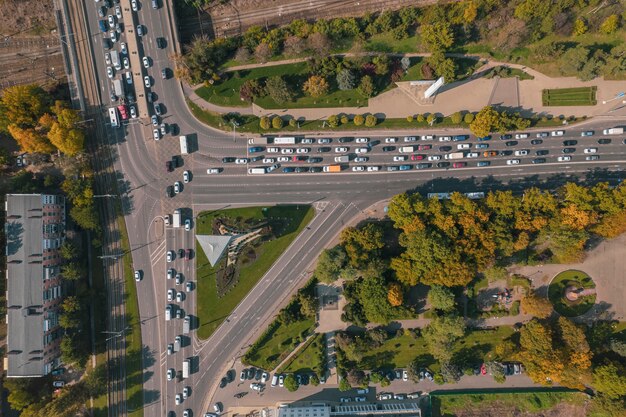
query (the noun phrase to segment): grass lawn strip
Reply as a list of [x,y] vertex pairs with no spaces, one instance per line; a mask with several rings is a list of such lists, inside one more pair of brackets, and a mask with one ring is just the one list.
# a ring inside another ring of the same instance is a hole
[[318,352],[319,347],[315,344],[324,343],[324,335],[319,333],[312,337],[293,354],[288,363],[285,364],[276,371],[281,373],[285,372],[289,373],[308,372],[314,372],[319,376],[321,373],[321,364],[319,360]]
[[[309,206],[301,205],[298,210],[295,206],[280,206],[270,207],[267,212],[268,217],[288,217],[299,223],[287,233],[274,240],[265,243],[257,249],[257,259],[249,265],[240,268],[238,282],[222,299],[217,296],[216,268],[211,267],[200,245],[196,243],[198,294],[197,298],[198,302],[197,311],[199,322],[199,326],[197,334],[200,339],[208,339],[219,326],[256,284],[314,216],[314,209]],[[211,226],[213,219],[217,216],[234,218],[259,219],[265,217],[261,207],[248,207],[214,212],[205,212],[198,215],[196,234],[212,234]]]
[[595,99],[597,87],[593,86],[594,87],[583,87],[559,89],[544,89],[542,92],[542,97],[543,105],[548,106],[588,106],[597,104],[596,97]]

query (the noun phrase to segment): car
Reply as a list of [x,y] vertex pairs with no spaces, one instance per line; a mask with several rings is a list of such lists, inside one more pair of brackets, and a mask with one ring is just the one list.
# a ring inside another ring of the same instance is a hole
[[410,158],[412,161],[423,160],[425,156],[417,154],[412,154]]
[[114,76],[114,72],[113,68],[109,66],[109,67],[106,68],[107,77],[109,78],[113,78]]
[[432,145],[418,145],[418,150],[428,150],[432,149]]
[[408,372],[407,370],[403,370],[402,373],[402,380],[405,382],[409,381],[408,380]]
[[467,163],[463,162],[456,162],[452,164],[453,168],[463,168],[467,166]]
[[284,375],[280,375],[279,378],[279,379],[278,383],[280,387],[283,387],[284,385]]
[[118,19],[122,19],[122,14],[121,7],[119,6],[115,6],[115,14]]
[[587,161],[593,161],[598,160],[600,159],[599,155],[589,155],[591,156],[586,156],[585,159]]
[[[368,161],[369,159],[368,157],[360,156],[354,158],[354,162],[359,163],[363,163]],[[312,158],[310,159],[309,160],[310,163]],[[319,162],[321,162],[320,160]]]
[[352,142],[353,138],[351,137],[341,137],[338,139],[339,143],[347,143]]
[[115,31],[110,31],[109,35],[112,42],[117,42],[118,38],[118,33]]
[[[129,71],[125,73],[125,77],[127,84],[132,85],[133,81],[132,75],[130,71]],[[128,59],[126,58],[125,58],[126,60]]]
[[432,164],[430,163],[419,163],[415,165],[416,170],[417,169],[427,169],[432,167]]
[[147,88],[151,87],[151,80],[150,76],[146,75],[145,77],[144,75],[144,84]]
[[182,292],[177,292],[176,295],[176,302],[180,303],[184,301],[185,297],[184,293]]
[[539,145],[543,143],[543,140],[539,139],[534,139],[533,141],[532,139],[530,143],[533,145]]
[[470,152],[465,155],[466,158],[477,158],[479,155],[479,153],[475,152]]
[[297,148],[296,151],[297,154],[304,154],[309,153],[310,149],[311,148]]
[[328,144],[332,142],[332,139],[328,138],[319,138],[318,140],[317,138],[317,143],[320,144]]
[[448,168],[450,166],[450,162],[442,161],[443,162],[438,162],[436,165],[437,168]]
[[249,159],[247,158],[236,158],[235,160],[235,164],[245,164],[249,163]]
[[133,119],[137,118],[137,114],[135,106],[131,106],[133,105],[129,106],[130,116]]
[[295,168],[293,167],[284,167],[282,170],[283,173],[290,173],[295,172]]
[[126,55],[128,53],[127,48],[127,44],[125,42],[121,42],[120,45],[121,53]]
[[412,165],[406,164],[402,165],[400,165],[399,168],[400,171],[405,171],[410,170],[412,169]]
[[378,400],[389,400],[393,399],[393,395],[390,393],[380,393],[378,396]]
[[107,8],[104,6],[98,8],[98,15],[100,18],[104,18],[106,16]]
[[520,164],[521,161],[518,159],[510,159],[506,161],[507,165],[516,165]]
[[189,397],[191,392],[191,388],[189,386],[185,386],[183,389],[182,393],[183,399],[187,399]]
[[56,380],[58,381],[53,381],[53,387],[57,388],[61,388],[64,387],[65,383],[64,381]]
[[166,261],[168,262],[172,262],[174,260],[175,256],[174,252],[170,250],[170,251],[167,252],[166,257]]
[[102,41],[103,49],[107,50],[112,48],[112,44],[109,38],[103,38]]
[[370,149],[369,147],[358,147],[360,148],[356,148],[355,151],[356,154],[362,154],[367,153],[371,150]]
[[142,277],[142,271],[140,270],[135,270],[134,273],[134,277],[137,282],[141,281]]
[[468,143],[457,144],[457,150],[463,150],[470,149],[472,146],[472,144]]
[[387,171],[391,172],[395,171],[399,171],[399,167],[397,166],[388,166],[387,169]]
[[314,143],[314,139],[310,138],[302,138],[300,142],[300,143],[305,144],[312,144]]
[[161,71],[161,76],[164,80],[168,79],[168,68],[162,68]]
[[176,285],[180,285],[181,284],[183,280],[183,277],[182,273],[178,272],[175,276],[175,283]]
[[532,159],[531,162],[533,164],[539,164],[547,162],[545,158],[534,158],[536,159]]
[[157,47],[160,49],[162,49],[166,47],[166,43],[165,38],[161,37],[157,37],[156,39]]
[[161,116],[163,112],[162,109],[162,107],[160,103],[154,103],[153,105],[155,114],[158,116]]
[[519,143],[516,141],[507,141],[506,143],[505,141],[505,146],[510,147],[515,146]]
[[284,156],[282,157],[278,157],[277,160],[279,162],[288,162],[292,159],[289,157]]
[[574,153],[576,150],[576,148],[563,148],[561,152],[565,154]]
[[145,69],[150,68],[151,64],[150,60],[149,58],[144,56],[142,59],[142,62]]
[[583,131],[582,133],[581,131],[581,136],[584,137],[592,136],[594,135],[594,131]]
[[165,123],[161,123],[160,126],[160,131],[162,136],[165,136],[168,131],[168,125]]
[[183,413],[182,417],[191,417],[191,413],[192,413],[191,409],[185,409],[183,412]]
[[477,163],[477,167],[483,167],[490,166],[491,162],[489,161],[480,161]]
[[261,378],[260,379],[261,383],[266,383],[269,379],[269,374],[266,372],[262,372]]
[[311,173],[316,173],[323,172],[323,168],[321,167],[317,167],[317,166],[315,167],[311,167],[309,171]]
[[307,167],[297,167],[295,170],[296,173],[300,173],[309,172],[309,168]]
[[189,183],[191,180],[191,172],[189,170],[185,170],[184,172],[183,170],[183,182],[185,183]]
[[352,400],[352,398],[350,397],[340,397],[340,402],[343,403],[351,402]]
[[150,103],[154,102],[156,100],[156,96],[154,92],[148,92],[146,93],[147,101]]
[[498,152],[496,151],[484,151],[483,154],[484,157],[494,157],[498,155]]
[[368,172],[376,172],[380,170],[380,166],[368,166],[367,169]]
[[563,141],[563,146],[575,146],[577,145],[577,141],[575,140],[565,140],[567,141]]
[[365,171],[366,167],[364,166],[353,166],[352,169],[353,172],[360,172]]
[[554,137],[559,136],[563,136],[565,132],[566,131],[560,130],[556,131],[553,131],[549,134]]
[[174,193],[177,194],[181,192],[182,192],[182,183],[178,181],[177,180],[174,184]]
[[435,136],[433,135],[423,135],[419,138],[423,141],[426,140],[434,140]]
[[448,152],[453,148],[450,146],[439,146],[438,149],[441,152]]
[[558,162],[566,162],[571,161],[571,156],[559,156],[557,159]]
[[153,129],[153,138],[158,141],[161,138],[159,129]]
[[159,119],[157,115],[152,115],[151,118],[151,122],[154,127],[158,126],[159,124]]
[[538,150],[534,153],[538,156],[548,155],[549,153],[549,151],[547,150]]
[[597,153],[598,149],[598,148],[593,147],[591,148],[585,148],[584,151],[585,154],[590,154]]
[[282,148],[280,152],[282,153],[280,154],[292,154],[294,153],[294,149],[290,148]]
[[105,61],[106,65],[110,66],[111,65],[112,65],[110,54],[111,53],[106,52],[105,55]]
[[137,35],[141,37],[142,36],[144,35],[143,25],[137,25],[136,29]]
[[176,296],[176,290],[172,289],[168,289],[167,294],[167,300],[169,301],[173,301]]
[[248,370],[244,368],[240,373],[240,379],[239,377],[240,382],[242,382],[246,380],[247,372]]
[[324,153],[331,152],[332,150],[332,148],[328,147],[321,147],[317,149],[318,154],[319,153]]
[[609,144],[613,141],[610,139],[606,138],[602,138],[598,140],[598,144]]
[[510,134],[503,134],[505,135],[500,135],[500,140],[508,140],[512,139],[512,135]]
[[515,156],[527,156],[529,152],[528,150],[516,150],[514,153]]
[[137,0],[131,0],[131,6],[132,10],[136,12],[137,10],[138,12],[138,5]]
[[406,161],[408,158],[408,156],[406,155],[396,155],[398,156],[393,156],[393,161],[396,162]]
[[475,145],[475,148],[478,149],[485,149],[489,148],[489,144],[483,143],[479,143]]
[[549,136],[550,135],[546,132],[540,132],[536,134],[536,137],[539,138],[544,138]]
[[173,189],[173,187],[171,186],[166,186],[166,197],[170,198],[174,196]]
[[394,399],[397,400],[404,400],[406,399],[406,395],[404,394],[394,394]]
[[464,141],[468,139],[469,139],[469,135],[456,135],[451,139],[454,141]]
[[276,162],[276,159],[274,158],[266,158],[262,159],[262,162],[268,164],[272,164]]
[[115,17],[112,15],[108,15],[107,18],[109,27],[112,28],[114,28],[115,24]]
[[384,146],[386,147],[382,147],[382,151],[385,152],[390,152],[395,150],[396,148],[393,146]]
[[384,142],[387,143],[395,143],[397,142],[397,138],[395,137],[387,137]]
[[417,137],[413,136],[406,136],[403,138],[404,142],[413,142],[417,141]]
[[520,134],[515,134],[515,139],[525,139],[529,137],[530,136],[526,133],[518,133]]
[[427,158],[428,161],[437,161],[442,159],[441,155],[429,155]]
[[367,401],[366,397],[362,396],[358,396],[354,398],[354,401],[357,402],[363,402]]
[[446,141],[451,141],[452,139],[452,137],[450,136],[439,136],[438,140],[441,142]]
[[480,141],[487,141],[491,140],[491,136],[489,135],[482,137],[477,137],[477,140]]
[[62,367],[60,367],[51,371],[51,375],[56,376],[61,375],[65,373],[66,369]]
[[168,369],[166,374],[168,382],[174,379],[175,374],[175,370],[173,368],[169,368],[171,369]]
[[336,147],[334,150],[335,153],[343,153],[348,152],[348,148],[346,147]]
[[294,156],[290,159],[294,162],[304,162],[308,160],[308,156],[304,156],[300,155],[301,156]]
[[179,393],[175,395],[175,403],[176,405],[180,405],[182,402],[183,401],[182,397],[183,396]]

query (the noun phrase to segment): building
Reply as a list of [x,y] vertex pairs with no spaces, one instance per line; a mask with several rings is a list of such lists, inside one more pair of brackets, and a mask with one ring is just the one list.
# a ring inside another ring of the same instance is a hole
[[354,403],[350,405],[331,405],[324,402],[312,403],[309,405],[299,405],[291,404],[278,407],[276,417],[347,417],[360,416],[401,417],[421,417],[421,411],[417,403],[412,403],[401,402],[393,403],[372,403],[368,402],[358,403]]
[[65,200],[63,196],[36,194],[7,194],[5,203],[6,219],[5,225],[7,268],[6,272],[7,284],[7,343],[5,365],[8,377],[39,377],[47,374],[59,365],[61,329],[58,324],[58,312],[62,294],[60,267],[62,260],[59,249],[64,241],[65,231]]

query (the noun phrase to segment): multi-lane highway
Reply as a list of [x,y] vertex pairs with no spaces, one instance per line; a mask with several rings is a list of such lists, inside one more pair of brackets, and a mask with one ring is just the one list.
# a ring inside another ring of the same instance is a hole
[[[103,47],[111,35],[100,30],[98,13],[103,1],[86,3],[89,48],[93,62],[92,71],[101,95],[100,111],[105,116],[107,107],[120,104],[110,100],[113,85],[107,74],[105,51],[121,50],[121,43],[125,42],[133,77],[132,85],[123,79],[127,93],[147,76],[151,77],[150,88],[137,88],[135,98],[148,115],[154,115],[154,107],[147,99],[147,94],[154,94],[153,101],[161,103],[163,112],[158,121],[166,123],[170,132],[158,141],[153,139],[153,127],[149,117],[125,120],[120,128],[106,126],[106,136],[114,157],[112,165],[116,172],[131,245],[134,268],[144,271],[143,280],[137,283],[144,350],[144,399],[146,416],[182,415],[184,409],[191,409],[196,417],[209,410],[214,388],[225,371],[244,350],[288,297],[306,278],[318,254],[349,220],[373,203],[403,191],[423,186],[429,191],[450,191],[458,187],[484,191],[499,184],[527,180],[533,183],[545,178],[574,176],[596,171],[602,176],[620,175],[625,165],[626,145],[622,144],[623,135],[611,137],[611,143],[599,144],[602,128],[618,125],[625,114],[617,112],[579,127],[564,127],[564,136],[540,138],[544,142],[532,144],[537,132],[511,146],[497,137],[481,143],[488,147],[476,150],[477,138],[459,142],[438,140],[438,136],[450,136],[468,132],[433,130],[434,139],[405,144],[402,138],[413,134],[405,132],[389,132],[369,140],[376,143],[366,155],[368,161],[355,163],[354,155],[341,174],[301,172],[284,173],[283,168],[334,165],[334,156],[355,153],[356,141],[340,144],[336,136],[330,144],[281,145],[281,148],[310,148],[306,156],[324,159],[319,162],[280,162],[281,167],[270,174],[248,175],[248,167],[269,164],[258,162],[248,165],[221,162],[224,157],[249,158],[247,138],[214,131],[193,118],[187,108],[181,86],[174,78],[161,78],[161,71],[172,67],[169,58],[174,46],[170,3],[158,1],[156,10],[148,0],[139,1],[135,12],[130,0],[121,0],[122,19],[114,18],[119,25],[119,39],[107,50]],[[171,301],[189,315],[195,315],[196,300],[194,259],[182,259],[178,256],[171,262],[166,262],[166,251],[195,248],[194,232],[165,226],[164,217],[181,207],[188,216],[194,216],[203,210],[245,205],[266,205],[275,203],[306,203],[315,205],[316,215],[308,229],[303,232],[208,341],[197,340],[192,332],[184,337],[181,351],[168,355],[166,349],[183,330],[182,319],[164,320],[168,289],[183,291],[186,295],[182,302]],[[466,152],[480,152],[479,157],[459,160],[468,164],[460,168],[435,166],[446,159],[428,161],[428,157],[454,152],[459,143],[473,144]],[[183,165],[169,172],[165,163],[180,154],[178,135],[188,135],[198,150],[180,157]],[[181,180],[183,170],[192,171],[192,181],[176,197],[166,197],[165,188]],[[181,373],[184,359],[195,357],[190,377],[183,381],[178,377],[168,382],[166,372],[171,368]],[[431,149],[402,154],[396,149],[382,151],[384,146],[405,146],[432,145]],[[180,286],[166,278],[168,267],[182,273],[184,281]],[[179,405],[175,405],[175,397],[186,386],[191,387],[191,396]],[[566,147],[577,148],[570,161],[557,162]],[[380,172],[352,172],[354,166],[379,166]],[[265,150],[255,154],[273,158],[293,156],[298,154],[269,153]],[[411,170],[389,172],[388,166],[411,165]],[[582,130],[595,130],[595,136],[581,137]],[[223,168],[220,174],[207,174],[207,168]],[[185,282],[195,283],[192,292],[184,291]],[[398,143],[385,143],[385,137],[398,137]],[[394,161],[393,156],[406,155],[408,161]],[[148,69],[141,62],[145,55],[151,60]],[[142,25],[144,36],[137,36],[136,25]],[[528,150],[528,155],[515,156],[515,150]],[[350,147],[347,152],[334,152],[338,146]],[[598,148],[593,154],[583,154],[585,148]],[[486,151],[495,151],[498,155],[487,157],[481,155]],[[490,166],[477,167],[478,161],[490,161]],[[114,3],[104,15],[115,15]],[[423,160],[410,160],[413,154],[425,156]],[[506,165],[511,159],[519,159],[519,165]],[[575,145],[563,145],[564,140],[577,140]],[[418,163],[431,163],[430,167],[415,168]],[[531,164],[536,158],[546,158],[544,163]],[[158,46],[156,38],[163,38],[165,47]],[[585,160],[589,155],[598,155],[598,160]],[[322,147],[331,147],[329,152],[317,152]],[[536,151],[548,151],[547,155],[536,155]],[[307,137],[316,138],[329,136],[313,134]]]

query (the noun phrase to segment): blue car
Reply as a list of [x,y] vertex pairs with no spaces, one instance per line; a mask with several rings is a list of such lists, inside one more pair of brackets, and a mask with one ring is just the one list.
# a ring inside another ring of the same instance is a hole
[[295,171],[295,168],[291,167],[286,167],[282,169],[283,173],[290,173]]
[[485,149],[489,147],[489,144],[481,143],[479,143],[475,145],[475,148],[480,149]]
[[489,134],[488,136],[482,137],[478,137],[477,140],[480,141],[486,141],[491,140],[491,136]]
[[485,167],[490,165],[490,161],[481,161],[477,163],[477,167]]
[[253,153],[262,152],[263,150],[263,148],[261,147],[251,147],[248,149],[249,153]]
[[99,20],[99,26],[101,31],[106,33],[108,31],[107,24],[105,20]]
[[399,168],[399,170],[403,171],[407,170],[411,170],[412,169],[412,165],[400,165]]
[[455,135],[457,136],[453,136],[453,141],[464,141],[468,139],[470,137],[467,135]]

